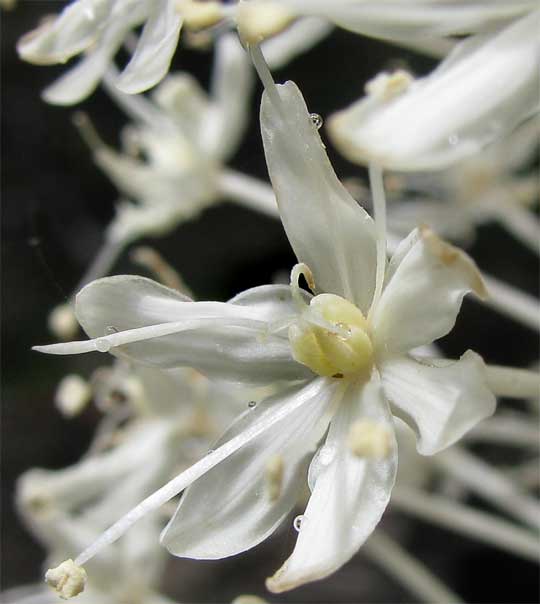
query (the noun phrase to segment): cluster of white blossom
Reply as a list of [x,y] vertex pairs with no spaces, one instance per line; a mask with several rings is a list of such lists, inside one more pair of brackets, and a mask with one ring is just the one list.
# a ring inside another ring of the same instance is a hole
[[[266,540],[293,514],[298,537],[291,555],[266,582],[266,589],[277,594],[332,575],[361,550],[421,601],[445,603],[463,600],[379,525],[387,506],[527,559],[538,560],[540,505],[537,500],[540,380],[537,371],[488,365],[470,349],[457,360],[443,358],[435,341],[452,331],[466,293],[534,330],[540,330],[540,308],[536,299],[484,273],[471,257],[453,244],[470,244],[478,224],[496,219],[533,254],[540,254],[540,225],[536,213],[540,184],[531,167],[538,144],[540,93],[540,11],[537,0],[239,0],[75,0],[18,41],[21,58],[37,64],[63,63],[80,54],[78,62],[42,93],[45,102],[76,105],[101,84],[131,121],[122,131],[119,151],[104,143],[87,114],[78,111],[74,120],[95,161],[117,188],[120,196],[102,248],[71,301],[54,309],[48,322],[59,343],[34,348],[48,354],[111,353],[114,361],[86,378],[70,374],[59,384],[55,406],[67,417],[76,416],[92,399],[103,415],[90,448],[77,464],[62,470],[31,469],[19,479],[16,498],[23,520],[48,551],[46,585],[27,586],[3,594],[10,604],[44,604],[75,596],[82,603],[174,604],[160,589],[167,554],[194,559],[218,559],[239,554]],[[195,301],[174,269],[151,248],[137,248],[132,257],[157,277],[108,276],[121,252],[140,238],[165,234],[226,199],[281,221],[297,259],[288,283],[250,288],[226,302]],[[439,65],[421,79],[403,69],[375,74],[365,85],[365,96],[325,118],[328,141],[350,161],[368,167],[369,187],[338,180],[320,136],[323,118],[310,110],[295,83],[275,84],[271,71],[308,52],[336,26],[437,58]],[[270,184],[228,166],[246,131],[257,74],[264,87],[260,108],[260,127]],[[208,92],[187,72],[167,74],[178,43],[213,45],[213,66]],[[487,462],[468,445],[480,442],[519,450],[521,462],[512,466]],[[498,396],[527,400],[519,411],[496,406]],[[483,511],[465,502],[467,492],[487,501],[493,511]],[[121,71],[114,62],[121,49],[131,56]],[[80,325],[90,339],[73,341]],[[255,596],[240,596],[236,602],[263,602]]]

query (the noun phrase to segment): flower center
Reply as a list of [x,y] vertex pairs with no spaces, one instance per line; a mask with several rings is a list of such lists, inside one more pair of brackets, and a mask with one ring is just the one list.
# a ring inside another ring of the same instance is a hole
[[310,303],[302,312],[298,320],[290,326],[288,335],[294,359],[307,366],[318,375],[339,378],[364,375],[368,378],[373,364],[373,351],[366,319],[362,313],[355,305],[341,297],[333,294],[320,294],[311,299]]

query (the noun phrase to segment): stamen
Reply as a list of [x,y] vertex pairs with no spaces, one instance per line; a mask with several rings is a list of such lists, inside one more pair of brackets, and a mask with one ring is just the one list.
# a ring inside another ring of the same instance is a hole
[[148,246],[138,246],[130,253],[130,259],[135,263],[145,268],[155,275],[161,283],[190,297],[193,297],[193,295],[177,271],[155,250]]
[[92,390],[88,382],[78,375],[72,374],[64,377],[60,382],[55,395],[55,404],[62,414],[64,416],[69,418],[77,416],[84,409],[91,399],[92,395]]
[[75,337],[79,329],[79,325],[74,313],[72,306],[68,302],[57,306],[51,311],[48,317],[48,327],[50,332],[61,341],[68,341]]
[[254,45],[248,44],[247,49],[251,59],[268,96],[278,111],[281,109],[281,101],[278,90],[259,45],[257,44]]
[[311,291],[315,292],[315,281],[311,269],[304,263],[297,263],[291,270],[290,284],[292,297],[301,311],[308,306],[303,297],[299,283],[300,276],[303,275]]
[[69,599],[78,595],[84,591],[87,578],[87,573],[83,568],[75,564],[72,559],[68,559],[55,568],[48,570],[45,575],[45,579],[48,585],[55,589],[55,590],[62,599]]
[[387,247],[386,218],[386,202],[382,172],[381,166],[370,162],[369,169],[369,177],[372,194],[376,232],[377,257],[376,278],[375,288],[372,303],[368,315],[368,321],[381,296],[384,280],[386,264]]
[[77,129],[81,137],[87,145],[92,151],[96,151],[106,146],[89,117],[88,114],[82,111],[76,111],[72,117],[72,122]]

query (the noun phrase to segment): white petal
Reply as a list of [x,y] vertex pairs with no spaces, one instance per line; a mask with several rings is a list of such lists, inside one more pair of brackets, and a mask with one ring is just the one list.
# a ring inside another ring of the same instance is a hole
[[107,28],[94,47],[90,49],[86,55],[82,57],[77,65],[69,70],[50,86],[45,89],[42,96],[48,103],[60,105],[70,105],[80,102],[95,90],[106,71],[114,56],[120,47],[127,33],[132,25],[132,22],[113,21]]
[[495,397],[486,385],[485,366],[480,356],[471,351],[467,351],[458,362],[447,361],[444,365],[425,359],[421,362],[410,357],[401,357],[386,361],[380,368],[384,390],[393,407],[393,413],[403,418],[415,430],[418,439],[417,444],[418,451],[425,455],[431,455],[447,447],[455,442],[480,421],[493,413],[496,405]]
[[100,34],[101,29],[108,18],[113,4],[113,0],[80,0],[70,4],[56,17],[46,22],[20,39],[17,45],[17,51],[24,60],[38,64],[46,64],[63,63],[73,56],[88,48]]
[[454,326],[464,295],[472,290],[480,297],[486,297],[485,288],[480,274],[474,262],[463,252],[440,239],[428,229],[413,232],[398,248],[389,266],[389,279],[373,314],[373,341],[379,358],[387,355],[406,352],[416,347],[428,344],[448,333]]
[[323,39],[330,34],[333,28],[332,24],[323,18],[313,17],[306,17],[297,20],[289,27],[282,32],[274,36],[263,41],[261,45],[266,62],[271,70],[279,69],[284,67],[295,58],[303,53],[308,51]]
[[311,120],[302,95],[294,83],[288,82],[264,93],[261,108],[261,129],[269,173],[275,191],[282,220],[290,242],[299,261],[306,263],[312,270],[318,290],[343,296],[355,303],[365,312],[369,306],[374,290],[376,256],[374,227],[372,219],[352,198],[336,177],[315,126]]
[[130,61],[122,73],[117,83],[117,87],[122,91],[129,94],[134,94],[142,92],[155,85],[165,76],[169,69],[170,63],[177,46],[182,22],[180,15],[176,12],[174,2],[170,0],[155,0],[153,10],[146,23],[134,54]]
[[[294,588],[304,583],[326,577],[347,562],[358,550],[371,533],[379,521],[389,500],[397,468],[397,450],[392,419],[379,383],[371,382],[363,386],[351,386],[331,423],[326,443],[325,464],[319,463],[314,489],[303,517],[297,542],[293,554],[267,583],[268,588],[275,593]],[[366,420],[375,422],[388,431],[390,449],[387,457],[381,459],[356,457],[348,448],[347,439],[351,425],[358,420]]]
[[[287,320],[292,314],[281,315],[283,307],[292,312],[289,287],[265,287],[260,294],[251,289],[243,305],[241,296],[230,303],[194,302],[174,291],[145,278],[130,276],[118,276],[98,280],[85,287],[77,296],[76,313],[79,321],[87,333],[96,340],[94,346],[106,343],[102,348],[112,347],[115,354],[152,366],[168,367],[189,366],[216,378],[253,383],[268,383],[277,380],[298,379],[312,375],[309,369],[293,361],[286,332],[282,334],[271,333],[268,318],[272,316]],[[252,296],[261,303],[251,308],[247,299]],[[67,345],[59,345],[57,349],[64,350]]]
[[[318,377],[307,385],[302,384],[259,403],[254,409],[246,411],[226,432],[215,445],[218,446],[242,432],[254,422],[278,412],[291,397],[303,398],[305,403],[203,476],[186,491],[175,515],[162,535],[162,542],[173,555],[202,559],[217,559],[237,554],[258,544],[272,533],[296,504],[306,479],[305,457],[322,437],[327,427],[332,399],[339,384]],[[282,464],[282,475],[273,477],[279,484],[269,484],[268,465],[275,461]],[[269,488],[276,489],[273,495]]]
[[350,159],[361,163],[375,161],[387,168],[402,170],[424,170],[441,168],[466,157],[502,136],[538,109],[539,72],[538,67],[540,11],[536,11],[491,36],[479,35],[462,42],[432,74],[413,83],[407,91],[389,100],[369,96],[332,117],[329,124],[331,136],[342,152]]
[[218,38],[216,42],[216,52],[211,82],[210,95],[212,102],[212,109],[205,117],[205,125],[199,145],[213,157],[221,161],[227,161],[236,151],[247,126],[250,114],[249,105],[254,80],[252,66],[245,51],[240,44],[236,35],[228,34]]
[[469,33],[488,28],[521,15],[537,7],[535,0],[525,0],[513,1],[503,0],[486,2],[482,0],[446,0],[418,1],[380,0],[373,2],[362,0],[331,0],[279,0],[299,14],[310,14],[325,17],[337,25],[351,31],[370,36],[399,40]]

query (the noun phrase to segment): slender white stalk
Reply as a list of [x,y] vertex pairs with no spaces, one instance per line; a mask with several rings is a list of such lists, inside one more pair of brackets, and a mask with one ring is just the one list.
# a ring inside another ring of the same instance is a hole
[[533,213],[526,208],[524,208],[517,204],[509,207],[507,204],[499,204],[496,209],[495,216],[508,231],[520,242],[536,254],[540,254],[540,223]]
[[540,461],[537,457],[516,467],[514,466],[507,469],[505,473],[510,479],[519,483],[525,488],[530,489],[537,489],[540,485]]
[[275,195],[271,186],[263,181],[236,171],[226,169],[219,172],[218,183],[218,187],[222,195],[252,210],[263,213],[274,218],[279,218],[279,213]]
[[500,396],[516,398],[535,398],[540,397],[540,372],[533,370],[529,370],[493,365],[486,365],[487,381],[489,387],[495,395]]
[[180,474],[145,499],[110,527],[75,559],[75,564],[81,566],[107,546],[113,543],[119,538],[135,523],[149,513],[157,509],[184,490],[197,479],[242,447],[246,445],[262,433],[294,411],[309,400],[310,393],[306,396],[295,396],[277,412],[273,416],[264,418],[254,423],[238,435],[208,454],[202,459]]
[[501,472],[479,459],[469,452],[459,447],[455,446],[432,457],[433,462],[491,505],[515,517],[519,522],[523,522],[536,529],[540,528],[540,507],[537,501],[510,480]]
[[387,574],[392,576],[407,588],[422,601],[428,604],[440,603],[449,604],[457,604],[464,601],[447,587],[418,560],[412,556],[395,541],[378,528],[366,542],[362,550],[373,560],[380,565]]
[[249,46],[249,53],[252,61],[266,92],[279,112],[281,105],[281,100],[277,88],[261,50],[259,45]]
[[142,123],[154,128],[159,124],[169,120],[165,120],[163,112],[159,111],[148,98],[141,94],[132,95],[123,93],[117,88],[116,83],[120,75],[119,71],[115,66],[111,65],[107,70],[102,80],[103,87],[109,95],[126,114],[135,121]]
[[492,546],[537,562],[540,555],[540,545],[535,534],[511,523],[486,512],[475,510],[463,504],[409,487],[396,486],[392,492],[391,506],[421,519],[443,527],[467,537],[472,538]]
[[381,167],[371,162],[369,168],[369,172],[370,186],[372,194],[377,243],[377,260],[375,289],[372,304],[369,312],[372,313],[378,302],[382,291],[386,266],[387,247],[386,208],[386,201],[382,171]]
[[71,354],[80,354],[98,351],[104,353],[109,352],[112,348],[175,334],[189,330],[203,327],[218,326],[232,328],[236,326],[262,331],[266,326],[265,322],[248,319],[219,318],[206,317],[208,318],[188,319],[176,322],[170,322],[125,330],[109,335],[87,340],[32,347],[34,351],[50,354],[66,355]]
[[526,417],[525,419],[515,415],[505,415],[507,416],[494,417],[480,423],[476,426],[466,435],[466,439],[472,441],[485,441],[499,444],[514,445],[520,447],[533,447],[538,448],[540,445],[540,430],[537,424]]
[[503,314],[535,330],[540,331],[540,305],[537,299],[493,277],[487,275],[483,272],[483,277],[488,291],[489,297],[482,302]]

